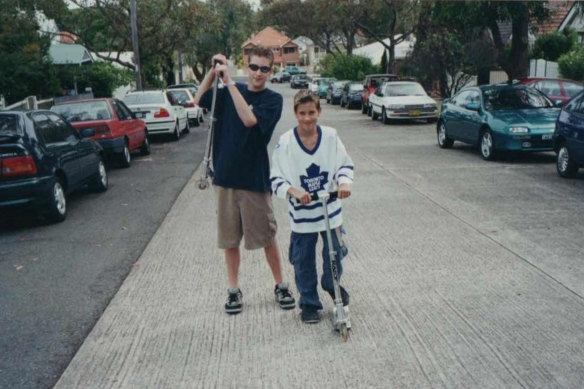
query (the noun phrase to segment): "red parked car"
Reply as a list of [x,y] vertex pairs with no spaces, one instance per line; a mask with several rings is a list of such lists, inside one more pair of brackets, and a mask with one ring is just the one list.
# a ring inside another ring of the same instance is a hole
[[62,102],[53,106],[50,110],[60,114],[80,132],[85,129],[93,129],[96,134],[90,138],[96,141],[103,147],[106,157],[117,159],[123,167],[129,167],[131,162],[131,152],[139,149],[142,155],[150,155],[150,146],[147,135],[147,129],[145,124],[141,119],[137,119],[130,109],[120,100],[113,98],[100,98]]
[[369,95],[375,93],[376,89],[380,86],[385,82],[392,81],[398,81],[399,77],[394,74],[371,74],[366,76],[363,86],[364,86],[361,97],[361,103],[362,113],[371,116],[371,108],[369,104]]
[[533,87],[546,95],[551,100],[555,103],[560,100],[562,105],[563,105],[582,90],[584,87],[580,82],[566,79],[552,78],[528,78],[522,79],[519,83]]

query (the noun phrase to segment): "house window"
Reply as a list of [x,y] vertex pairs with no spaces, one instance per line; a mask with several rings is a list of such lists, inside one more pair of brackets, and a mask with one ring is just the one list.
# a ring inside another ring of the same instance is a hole
[[272,51],[276,53],[277,53],[281,50],[280,49],[279,47],[276,47],[272,48]]
[[296,47],[284,47],[284,54],[288,54],[295,53],[296,51]]
[[315,45],[314,49],[314,53],[317,54],[319,54],[320,50],[318,46],[317,48]]
[[250,55],[252,51],[252,49],[250,48],[245,48],[244,51],[244,55]]
[[584,32],[578,32],[578,38],[580,44],[584,43]]

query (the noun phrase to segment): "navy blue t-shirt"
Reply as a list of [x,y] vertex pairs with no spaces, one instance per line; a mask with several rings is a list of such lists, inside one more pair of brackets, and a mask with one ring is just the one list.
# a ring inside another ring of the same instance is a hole
[[[271,188],[269,181],[270,168],[267,147],[282,111],[283,99],[281,95],[267,88],[259,92],[248,91],[247,84],[235,84],[257,119],[257,124],[249,128],[245,127],[238,115],[230,93],[227,87],[218,89],[215,115],[218,119],[215,125],[213,144],[213,163],[215,174],[213,181],[215,185],[236,189],[242,189],[259,192],[269,192]],[[201,97],[200,106],[210,109],[212,100],[212,88]]]

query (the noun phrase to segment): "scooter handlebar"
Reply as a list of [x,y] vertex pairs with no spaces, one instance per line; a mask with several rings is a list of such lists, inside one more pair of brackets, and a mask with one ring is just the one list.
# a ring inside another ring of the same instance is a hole
[[[328,192],[329,199],[333,200],[338,198],[338,191]],[[319,192],[314,192],[310,194],[311,196],[311,201],[316,201],[320,199],[321,198],[318,193]],[[299,205],[300,204],[300,200],[299,202],[297,198],[296,201]]]
[[[216,59],[214,60],[213,61],[213,68],[215,68],[218,64],[222,64],[222,62]],[[223,72],[221,72],[220,71],[219,75],[222,79],[223,75]]]

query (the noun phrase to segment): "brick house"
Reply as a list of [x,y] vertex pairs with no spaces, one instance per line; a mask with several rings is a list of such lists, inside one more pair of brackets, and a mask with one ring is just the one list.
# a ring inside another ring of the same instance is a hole
[[274,65],[278,66],[281,68],[290,65],[298,66],[300,63],[300,58],[298,44],[284,34],[271,27],[267,27],[242,44],[243,56],[244,63],[247,67],[248,56],[253,47],[260,45],[270,48],[274,55]]

